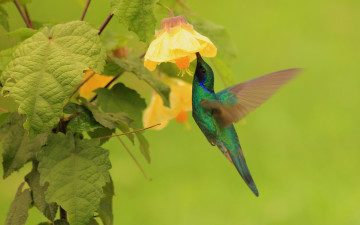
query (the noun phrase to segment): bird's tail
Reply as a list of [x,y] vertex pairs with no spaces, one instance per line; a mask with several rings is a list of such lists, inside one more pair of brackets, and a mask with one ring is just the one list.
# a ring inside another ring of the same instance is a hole
[[251,190],[256,196],[259,196],[259,193],[254,181],[247,166],[241,147],[239,147],[239,154],[236,156],[232,154],[229,151],[224,144],[225,143],[221,143],[221,145],[218,145],[219,148],[229,160],[229,161],[233,163],[239,173],[245,182]]

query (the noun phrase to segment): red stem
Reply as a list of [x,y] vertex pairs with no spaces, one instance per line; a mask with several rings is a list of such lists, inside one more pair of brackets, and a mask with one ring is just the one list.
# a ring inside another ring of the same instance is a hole
[[83,21],[87,11],[90,3],[91,1],[92,0],[88,0],[85,7],[80,20]]
[[19,0],[14,0],[14,4],[15,4],[19,12],[25,23],[27,27],[33,29],[31,25],[24,14],[22,10],[18,1]]

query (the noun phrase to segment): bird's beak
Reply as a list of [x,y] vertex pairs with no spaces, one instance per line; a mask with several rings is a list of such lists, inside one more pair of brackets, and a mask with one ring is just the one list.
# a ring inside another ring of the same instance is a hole
[[202,61],[202,58],[199,52],[196,52],[197,59],[197,63],[198,62]]

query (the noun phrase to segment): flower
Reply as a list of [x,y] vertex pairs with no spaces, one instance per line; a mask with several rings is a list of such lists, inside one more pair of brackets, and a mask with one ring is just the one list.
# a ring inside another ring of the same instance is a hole
[[156,38],[151,43],[146,53],[145,58],[144,66],[151,71],[155,69],[157,65],[163,62],[170,62],[175,63],[180,70],[188,72],[187,69],[190,65],[190,62],[196,58],[195,52],[199,52],[202,56],[209,57],[213,57],[217,54],[217,49],[211,41],[206,37],[200,34],[194,30],[192,25],[187,23],[185,17],[181,15],[176,17],[164,18],[161,23],[162,29],[156,33]]
[[162,100],[160,96],[154,92],[152,96],[151,102],[149,106],[145,109],[143,117],[143,123],[145,127],[147,127],[158,123],[162,124],[153,128],[159,130],[164,128],[168,124],[169,120],[174,118],[177,122],[182,123],[186,123],[187,127],[190,127],[187,123],[188,119],[187,111],[191,111],[192,109],[191,99],[192,93],[192,85],[181,80],[176,78],[171,78],[164,75],[161,80],[165,83],[169,85],[171,89],[170,96],[170,108],[164,106]]
[[[95,94],[93,91],[99,88],[104,87],[115,77],[111,76],[106,76],[98,74],[95,74],[80,87],[79,92],[80,96],[85,98],[88,99],[94,96]],[[93,70],[87,70],[84,76],[83,81],[83,82],[91,76],[94,72]]]

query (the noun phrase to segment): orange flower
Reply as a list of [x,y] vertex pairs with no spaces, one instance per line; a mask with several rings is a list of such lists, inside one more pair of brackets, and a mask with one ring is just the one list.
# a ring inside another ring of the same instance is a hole
[[180,79],[163,76],[162,81],[170,86],[171,90],[170,95],[170,108],[164,106],[162,100],[160,96],[154,92],[152,96],[151,103],[146,109],[143,116],[143,123],[145,128],[154,124],[161,123],[161,125],[153,128],[159,130],[164,128],[168,124],[169,120],[174,118],[177,122],[182,123],[186,123],[186,127],[190,127],[187,123],[188,119],[187,111],[191,111],[192,109],[191,99],[192,93],[192,85],[181,80]]
[[180,16],[162,19],[162,29],[156,33],[156,39],[152,41],[146,53],[144,65],[151,71],[155,69],[157,65],[163,62],[172,62],[176,64],[181,71],[187,71],[191,61],[193,61],[196,57],[195,53],[198,52],[203,56],[208,57],[213,57],[217,54],[217,49],[209,39],[195,31],[192,25],[188,24],[184,16]]
[[[88,99],[94,96],[95,94],[93,91],[97,89],[105,86],[110,81],[115,77],[111,76],[107,76],[96,74],[94,74],[91,78],[84,83],[79,90],[79,92],[80,96],[85,98]],[[91,70],[87,70],[85,74],[83,80],[84,81],[90,77],[93,73],[95,71]]]

